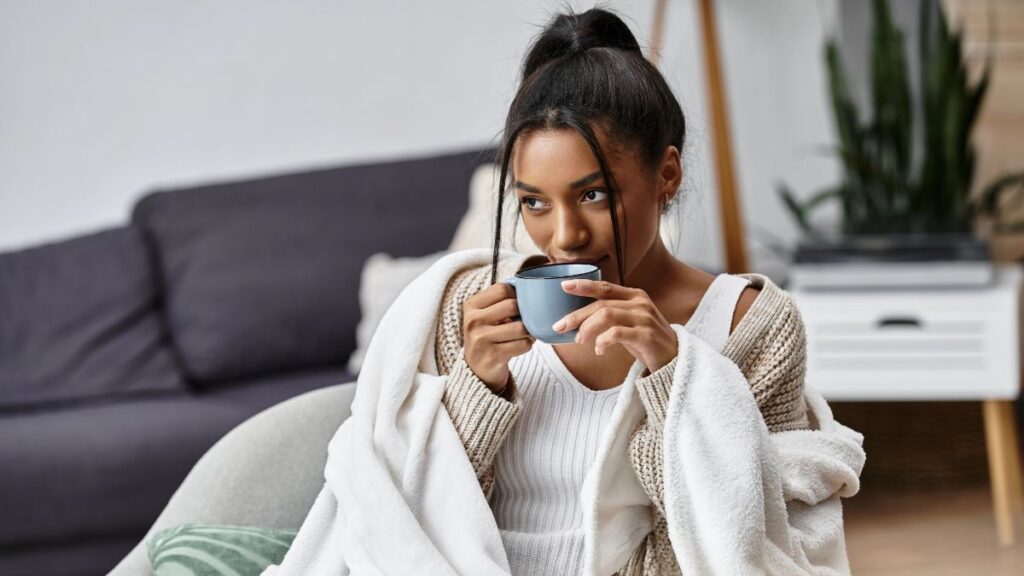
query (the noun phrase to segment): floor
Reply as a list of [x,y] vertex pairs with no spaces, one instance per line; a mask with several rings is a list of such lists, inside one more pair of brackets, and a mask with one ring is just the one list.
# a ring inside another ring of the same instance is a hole
[[929,493],[861,493],[843,503],[848,552],[853,576],[906,576],[926,574],[930,576],[975,575],[1024,575],[1024,519],[1018,518],[1016,546],[1001,549],[997,543],[988,487],[981,487]]

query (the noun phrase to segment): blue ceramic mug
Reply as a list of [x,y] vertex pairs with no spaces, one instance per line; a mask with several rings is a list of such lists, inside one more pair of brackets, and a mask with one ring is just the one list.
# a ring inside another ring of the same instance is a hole
[[501,281],[514,286],[520,315],[530,335],[544,342],[552,344],[574,342],[577,330],[559,333],[552,329],[553,324],[569,313],[583,307],[597,299],[566,293],[561,286],[561,281],[572,279],[601,280],[601,271],[598,266],[591,264],[559,264],[555,263],[526,268]]

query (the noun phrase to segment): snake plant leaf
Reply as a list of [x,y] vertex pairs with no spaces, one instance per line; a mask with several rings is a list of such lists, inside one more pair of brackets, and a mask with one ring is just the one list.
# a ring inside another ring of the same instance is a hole
[[[872,87],[875,132],[878,134],[877,161],[882,167],[897,169],[905,173],[910,167],[912,136],[912,111],[903,33],[895,25],[892,18],[888,0],[875,0],[874,9],[876,15],[872,33],[871,65]],[[893,197],[891,193],[887,196],[888,204],[892,206]]]
[[829,90],[838,139],[842,146],[849,147],[855,146],[858,141],[859,124],[858,113],[850,95],[846,73],[839,54],[839,50],[834,37],[826,40],[825,49],[825,58],[827,66]]
[[819,237],[820,233],[810,223],[809,216],[812,211],[829,199],[840,197],[843,191],[841,185],[820,191],[802,202],[797,200],[792,190],[784,183],[777,183],[777,190],[784,204],[790,212],[800,228],[809,237]]
[[936,199],[940,202],[936,207],[936,213],[945,214],[955,209],[955,200],[958,193],[962,188],[962,149],[963,143],[962,136],[964,128],[964,113],[967,107],[966,96],[960,91],[949,89],[946,99],[946,108],[942,124],[942,150],[944,185],[939,189],[943,192]]
[[990,56],[987,56],[983,69],[977,83],[973,88],[969,90],[967,116],[969,125],[972,126],[976,121],[988,90],[990,81],[990,69],[991,65]]
[[963,167],[962,182],[963,194],[958,197],[957,209],[952,216],[957,225],[965,228],[969,228],[970,222],[970,210],[971,204],[970,199],[971,183],[973,182],[977,161],[977,151],[975,146],[969,142],[966,147],[963,160]]
[[808,220],[807,214],[803,206],[795,197],[789,186],[784,183],[779,183],[777,186],[777,191],[783,201],[784,205],[789,211],[798,225],[801,231],[808,235],[811,231],[811,227]]
[[834,153],[841,157],[845,164],[858,175],[858,179],[863,188],[860,195],[863,202],[863,210],[866,215],[877,215],[887,213],[889,208],[883,204],[886,190],[891,190],[893,194],[906,194],[908,190],[908,185],[901,172],[893,167],[888,168],[872,157],[865,155],[857,148],[846,148],[839,146],[834,148]]
[[843,191],[842,186],[838,186],[820,191],[804,202],[804,208],[808,210],[815,208],[824,203],[824,201],[832,198],[839,197]]
[[[946,178],[942,172],[945,161],[942,135],[946,108],[948,61],[948,50],[944,49],[943,43],[947,36],[945,20],[941,11],[934,1],[922,1],[920,7],[920,17],[921,23],[919,51],[921,77],[920,82],[923,142],[922,162],[918,185],[918,194],[911,206],[914,211],[927,217],[937,208],[938,198],[944,194],[942,188]],[[939,16],[933,20],[933,13]]]

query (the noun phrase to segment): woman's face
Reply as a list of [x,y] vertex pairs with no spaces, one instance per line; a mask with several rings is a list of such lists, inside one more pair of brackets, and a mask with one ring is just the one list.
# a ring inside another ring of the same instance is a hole
[[[552,262],[575,261],[593,262],[601,268],[602,278],[624,285],[618,275],[607,188],[598,163],[586,141],[574,129],[539,130],[519,137],[512,158],[513,187],[518,198],[522,221],[532,240]],[[627,278],[656,243],[660,243],[659,228],[663,194],[674,195],[678,182],[665,181],[663,169],[653,174],[638,163],[633,153],[607,146],[603,131],[594,128],[620,196],[617,214],[624,257],[623,270]],[[667,160],[671,162],[673,147],[669,147]],[[678,152],[674,160],[678,169]]]

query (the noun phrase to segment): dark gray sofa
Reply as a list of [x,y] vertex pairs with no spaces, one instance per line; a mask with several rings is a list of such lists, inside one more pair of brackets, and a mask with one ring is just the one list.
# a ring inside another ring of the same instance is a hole
[[255,413],[303,392],[356,379],[343,368],[355,347],[360,272],[365,258],[380,250],[396,256],[420,256],[446,248],[467,205],[469,180],[475,167],[494,158],[490,149],[432,157],[350,166],[151,193],[139,200],[127,225],[0,256],[0,575],[94,575],[108,572],[142,536],[197,459],[221,436]]

